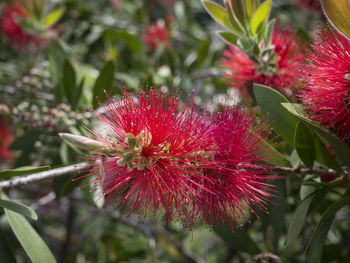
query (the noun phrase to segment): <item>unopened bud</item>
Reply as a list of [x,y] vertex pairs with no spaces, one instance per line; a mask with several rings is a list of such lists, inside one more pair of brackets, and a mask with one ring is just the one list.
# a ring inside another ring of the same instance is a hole
[[114,150],[110,148],[106,143],[102,142],[83,136],[70,134],[68,133],[59,133],[59,136],[62,138],[66,141],[81,149],[89,151],[94,151],[104,153],[109,153]]

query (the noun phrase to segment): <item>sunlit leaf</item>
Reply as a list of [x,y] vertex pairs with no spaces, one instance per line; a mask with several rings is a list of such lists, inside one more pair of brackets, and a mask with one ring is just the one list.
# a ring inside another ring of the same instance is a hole
[[263,2],[255,12],[252,17],[251,21],[250,22],[250,29],[251,33],[253,36],[258,33],[259,30],[264,23],[267,22],[271,8],[271,0],[265,0],[267,1]]
[[342,34],[349,38],[350,38],[350,4],[349,0],[321,0],[322,5],[324,12],[326,16],[334,27],[339,30]]
[[223,41],[230,45],[236,45],[237,43],[237,41],[238,39],[240,37],[235,34],[230,32],[224,31],[218,31],[217,34],[221,37]]
[[220,5],[215,3],[211,1],[206,0],[202,0],[202,2],[207,11],[212,17],[215,20],[227,28],[235,32],[239,32],[240,31],[239,26],[233,26],[230,18],[228,14],[226,9]]
[[45,26],[50,27],[57,23],[64,13],[65,9],[63,8],[58,8],[49,13],[43,20],[43,24],[45,24]]

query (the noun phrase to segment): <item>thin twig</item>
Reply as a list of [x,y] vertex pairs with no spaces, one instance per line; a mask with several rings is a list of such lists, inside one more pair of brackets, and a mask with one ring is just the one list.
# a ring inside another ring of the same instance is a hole
[[[84,163],[80,163],[73,165],[68,166],[54,169],[37,173],[22,177],[15,178],[4,181],[0,181],[0,189],[11,188],[36,182],[43,180],[67,175],[85,170],[87,171],[89,164],[85,162]],[[344,175],[334,170],[330,169],[319,169],[299,168],[295,169],[290,167],[267,167],[273,175],[275,173],[281,175],[287,175],[300,174],[304,175],[308,174],[323,175],[333,175],[337,177],[340,177]],[[345,171],[346,175],[350,171]]]
[[331,169],[315,169],[303,168],[299,168],[295,169],[290,167],[268,167],[268,168],[271,172],[272,173],[277,173],[281,175],[301,174],[302,175],[312,174],[319,175],[333,175],[339,177],[342,175],[336,171]]
[[18,177],[4,181],[0,181],[0,189],[12,188],[23,185],[40,181],[57,177],[68,175],[74,173],[83,171],[87,169],[89,165],[88,163],[84,162],[85,163],[80,163],[64,167],[53,169],[46,171],[36,173],[26,176],[22,177]]

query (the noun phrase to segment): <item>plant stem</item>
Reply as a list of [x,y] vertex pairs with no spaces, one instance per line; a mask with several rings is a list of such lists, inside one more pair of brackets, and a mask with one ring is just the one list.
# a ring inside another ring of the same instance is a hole
[[[44,171],[21,177],[16,177],[8,180],[0,181],[0,189],[14,188],[19,186],[37,182],[43,180],[49,179],[83,171],[89,169],[89,165],[86,161],[82,163],[75,164],[69,166],[52,169],[48,171]],[[319,169],[299,168],[295,169],[290,167],[276,167],[267,167],[270,171],[270,173],[275,173],[281,175],[287,175],[300,174],[304,175],[308,174],[323,175],[333,175],[339,177],[345,175],[331,169]]]
[[36,173],[21,177],[16,177],[8,180],[2,181],[0,181],[0,189],[4,189],[17,187],[23,185],[40,181],[57,177],[64,176],[83,171],[88,169],[89,165],[88,163],[84,162],[64,167],[57,168],[46,171]]

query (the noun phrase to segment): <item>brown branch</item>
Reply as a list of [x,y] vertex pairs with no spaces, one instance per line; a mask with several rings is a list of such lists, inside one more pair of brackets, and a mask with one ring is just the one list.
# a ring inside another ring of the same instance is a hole
[[[37,182],[39,181],[53,178],[68,175],[74,173],[83,171],[88,169],[89,164],[85,162],[84,163],[80,163],[64,167],[49,170],[21,177],[13,178],[8,180],[0,181],[0,189],[13,188],[19,186]],[[319,169],[299,168],[295,169],[290,167],[267,167],[271,173],[275,173],[281,175],[288,175],[299,174],[304,175],[308,174],[323,175],[333,175],[337,177],[341,177],[345,175],[331,169]],[[346,169],[345,174],[350,174]]]

